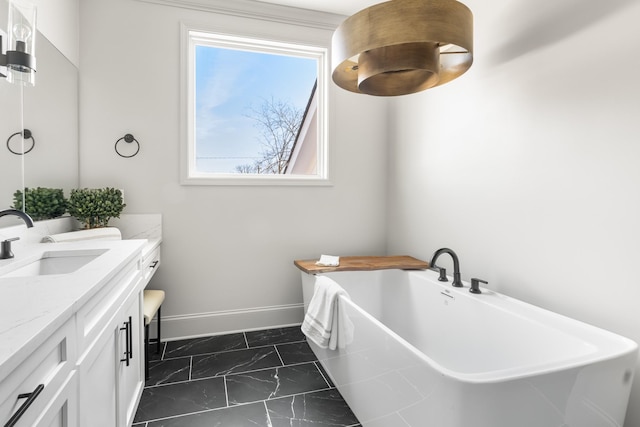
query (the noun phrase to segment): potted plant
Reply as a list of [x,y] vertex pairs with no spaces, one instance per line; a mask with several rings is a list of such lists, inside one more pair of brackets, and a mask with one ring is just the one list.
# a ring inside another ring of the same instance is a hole
[[14,209],[23,210],[30,215],[33,220],[43,220],[56,218],[65,214],[67,206],[67,202],[62,189],[46,188],[41,187],[31,188],[24,188],[24,193],[19,189],[14,194]]
[[122,193],[119,189],[109,188],[105,188],[93,189],[86,188],[71,190],[68,205],[68,210],[70,214],[83,223],[84,228],[91,228],[106,227],[111,218],[118,218],[125,206]]

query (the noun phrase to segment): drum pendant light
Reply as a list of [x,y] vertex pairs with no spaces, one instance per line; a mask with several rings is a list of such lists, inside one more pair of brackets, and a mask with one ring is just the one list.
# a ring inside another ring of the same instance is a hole
[[346,19],[336,30],[332,39],[332,78],[337,85],[348,91],[378,96],[392,96],[410,94],[446,83],[460,76],[469,69],[473,61],[473,17],[471,11],[463,4],[455,0],[392,0],[367,8]]

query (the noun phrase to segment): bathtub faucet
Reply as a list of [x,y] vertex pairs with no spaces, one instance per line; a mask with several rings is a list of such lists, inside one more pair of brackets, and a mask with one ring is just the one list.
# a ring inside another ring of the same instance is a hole
[[436,251],[432,257],[430,264],[430,268],[437,270],[440,268],[436,266],[436,261],[441,254],[446,253],[450,255],[453,259],[454,267],[453,281],[452,286],[457,287],[463,287],[463,284],[462,284],[458,258],[454,251],[448,248],[441,248]]

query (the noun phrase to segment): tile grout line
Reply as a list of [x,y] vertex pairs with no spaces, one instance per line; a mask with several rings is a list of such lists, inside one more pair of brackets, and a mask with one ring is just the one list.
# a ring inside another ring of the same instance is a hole
[[[185,359],[189,357],[200,356],[209,356],[215,354],[224,353],[228,353],[238,351],[252,350],[256,349],[269,347],[275,345],[281,345],[298,344],[306,342],[306,340],[302,340],[298,341],[289,341],[285,342],[268,344],[251,347],[245,348],[240,348],[224,350],[201,353],[164,358],[164,354],[162,361],[174,360],[179,359]],[[151,361],[154,362],[159,362],[157,361]]]
[[313,362],[315,367],[316,367],[323,378],[330,390],[332,387],[320,366],[318,366],[319,362],[319,360]]
[[[209,341],[209,339],[223,336],[213,335],[215,336],[209,336],[190,339],[190,338],[183,339],[172,341],[165,341],[165,349],[164,353],[163,358],[170,359],[184,358],[189,356],[209,354],[226,351],[242,350],[248,348],[232,348],[234,347],[228,349],[224,348],[222,350],[214,351],[210,351],[203,353],[190,353],[190,347],[186,351],[182,351],[186,354],[180,354],[176,356],[171,356],[170,354],[167,358],[168,347],[168,343],[174,343],[182,341],[188,342],[201,341]],[[247,342],[246,338],[244,337],[244,333],[234,333],[233,335],[238,335],[242,334],[243,338],[242,344],[246,346]],[[185,346],[190,346],[190,343],[186,343],[182,345],[172,350],[173,351],[181,350],[180,349]],[[237,344],[241,344],[238,341]]]
[[303,362],[298,362],[287,365],[279,366],[275,366],[256,369],[245,371],[235,372],[229,373],[222,375],[217,375],[193,379],[160,384],[149,386],[145,386],[145,388],[166,387],[174,384],[178,384],[198,381],[207,380],[215,378],[222,378],[228,376],[242,375],[256,372],[265,371],[270,369],[274,369],[287,367],[292,367],[304,365],[309,364],[314,364],[319,371],[329,388],[333,388],[328,384],[324,375],[320,369],[315,365],[316,361],[307,361]]
[[245,341],[246,348],[248,349],[250,348],[249,345],[248,340],[246,334],[246,332],[243,332],[243,336]]
[[[217,408],[212,408],[173,415],[158,418],[154,418],[141,422],[146,424],[147,427],[149,423],[157,421],[179,419],[188,416],[211,412],[220,411],[225,409],[242,407],[243,406],[253,405],[260,402],[263,402],[268,412],[268,407],[266,407],[266,402],[271,401],[305,395],[329,390],[332,388],[326,388],[324,389],[312,390],[300,393],[294,393],[272,398],[273,399],[265,399],[247,402],[240,402],[233,405],[222,406]],[[361,424],[354,424],[346,427],[358,426]],[[225,393],[226,391],[226,382],[225,384]]]
[[[207,413],[221,411],[232,408],[238,408],[240,407],[258,404],[260,402],[267,402],[264,400],[256,400],[258,401],[247,402],[234,404],[233,406],[223,406],[219,407],[200,410],[175,415],[171,415],[158,418],[153,418],[145,421],[141,421],[138,423],[142,423],[148,426],[149,423],[160,421],[173,420],[183,418],[189,416]],[[291,395],[284,397],[289,397],[293,395]]]
[[[273,401],[281,399],[292,398],[290,397],[300,396],[317,393],[333,390],[337,390],[337,389],[327,385],[327,387],[323,388],[288,394],[283,395],[265,399],[261,399],[253,401],[242,402],[236,403],[232,406],[228,407],[233,407],[243,405],[248,405],[257,403],[261,401],[267,402],[268,401]],[[216,409],[221,409],[220,407]]]
[[263,405],[264,405],[267,417],[267,419],[268,427],[273,427],[273,424],[271,420],[268,408],[266,402],[266,400],[263,400]]
[[223,381],[225,393],[225,397],[226,407],[230,407],[229,405],[229,401],[227,383],[227,379],[225,374],[223,377]]
[[274,344],[273,346],[276,352],[283,367],[286,366],[277,347],[278,346]]

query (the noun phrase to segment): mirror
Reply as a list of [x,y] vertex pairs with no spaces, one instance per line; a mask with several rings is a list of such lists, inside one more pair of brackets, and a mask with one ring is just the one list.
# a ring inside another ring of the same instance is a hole
[[[50,42],[38,31],[36,43],[37,68],[35,86],[25,87],[8,83],[4,78],[0,79],[0,162],[2,166],[0,176],[0,210],[8,208],[13,205],[13,193],[24,186],[31,188],[39,187],[62,188],[67,198],[72,188],[77,188],[79,180],[78,125],[78,69]],[[25,139],[25,147],[27,151],[35,140],[34,148],[24,156],[11,153],[7,147],[7,140],[13,134],[9,144],[13,151],[22,152],[21,131],[23,127],[32,132],[32,139]],[[13,217],[3,217],[0,227],[23,222],[18,219],[15,223]],[[2,43],[6,45],[6,36]],[[6,52],[5,45],[2,52]]]

